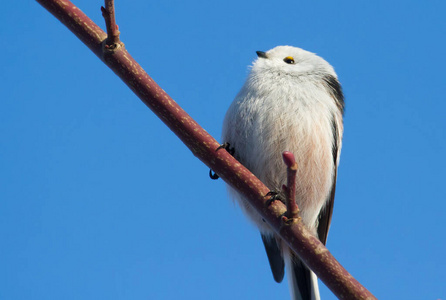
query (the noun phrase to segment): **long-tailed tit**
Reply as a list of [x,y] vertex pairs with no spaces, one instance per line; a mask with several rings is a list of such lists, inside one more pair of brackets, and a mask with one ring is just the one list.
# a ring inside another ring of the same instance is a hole
[[[282,184],[286,184],[286,169],[282,160],[282,151],[291,151],[295,156],[298,166],[295,198],[300,210],[300,215],[307,228],[325,244],[331,220],[343,129],[343,118],[344,102],[342,90],[333,67],[321,57],[302,49],[289,46],[279,46],[266,52],[257,51],[258,58],[254,62],[245,83],[228,110],[224,122],[222,138],[224,143],[229,143],[235,151],[235,157],[264,183],[270,190],[280,191]],[[303,264],[275,234],[242,196],[230,188],[233,197],[237,200],[244,211],[259,228],[274,278],[279,283],[283,279],[285,265],[287,271],[292,299],[320,299],[316,275]]]

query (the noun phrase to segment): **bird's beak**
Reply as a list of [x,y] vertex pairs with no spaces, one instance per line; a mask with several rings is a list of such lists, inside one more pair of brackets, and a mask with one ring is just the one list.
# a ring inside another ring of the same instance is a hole
[[260,58],[267,58],[266,52],[260,51],[256,51],[257,56]]

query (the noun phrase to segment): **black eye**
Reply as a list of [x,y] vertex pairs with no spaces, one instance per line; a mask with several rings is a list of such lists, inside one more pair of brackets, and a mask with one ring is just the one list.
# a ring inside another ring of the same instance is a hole
[[288,64],[294,64],[295,62],[293,57],[289,56],[288,56],[284,58],[284,62],[286,62]]

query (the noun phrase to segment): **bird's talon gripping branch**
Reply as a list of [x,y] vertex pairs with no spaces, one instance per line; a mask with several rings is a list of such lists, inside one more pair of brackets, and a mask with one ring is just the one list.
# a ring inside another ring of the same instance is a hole
[[[232,146],[231,148],[230,145],[228,142],[226,142],[222,144],[214,151],[217,151],[221,149],[225,149],[231,156],[233,156],[235,152],[235,150]],[[211,169],[210,169],[209,173],[209,177],[213,180],[215,180],[219,179],[219,175],[216,173]]]
[[275,190],[272,190],[268,192],[265,196],[275,196],[279,194],[279,192]]
[[284,202],[282,195],[279,192],[275,190],[271,190],[264,196],[266,197],[270,196],[270,200],[269,198],[265,203],[266,207],[267,206],[271,205],[271,203],[277,200],[285,204],[285,200]]
[[230,143],[226,142],[222,144],[215,150],[217,151],[221,149],[225,149],[227,152],[233,156],[235,153],[235,149],[232,147],[230,147]]

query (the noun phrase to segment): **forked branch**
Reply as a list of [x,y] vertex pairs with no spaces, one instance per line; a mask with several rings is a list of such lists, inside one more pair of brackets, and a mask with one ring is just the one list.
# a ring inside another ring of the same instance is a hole
[[262,217],[288,245],[317,275],[333,292],[339,299],[375,299],[375,297],[348,273],[330,253],[319,240],[308,232],[301,222],[294,222],[288,226],[282,226],[282,216],[287,208],[279,201],[273,201],[270,205],[266,205],[270,197],[264,196],[269,192],[268,188],[226,151],[215,151],[220,144],[201,127],[168,95],[155,83],[123,47],[118,47],[112,51],[108,51],[103,47],[103,43],[119,44],[119,30],[111,20],[115,10],[106,4],[106,20],[110,19],[108,39],[106,34],[92,21],[68,0],[36,0],[64,24],[128,85],[137,96],[180,138],[192,152],[198,158],[246,198]]
[[295,200],[296,188],[296,182],[297,164],[295,160],[294,154],[288,151],[286,151],[282,154],[284,162],[287,167],[287,185],[283,185],[282,188],[284,190],[286,197],[286,201],[287,211],[284,216],[289,219],[294,219],[298,217],[299,209],[297,204]]
[[114,47],[120,43],[120,34],[118,25],[116,23],[115,17],[114,0],[105,0],[105,7],[101,7],[102,14],[105,20],[107,33],[106,47],[111,48],[109,47]]

